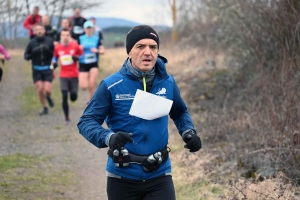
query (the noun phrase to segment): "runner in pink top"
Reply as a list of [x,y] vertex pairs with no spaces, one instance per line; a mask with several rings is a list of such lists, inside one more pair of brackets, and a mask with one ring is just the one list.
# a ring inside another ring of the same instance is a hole
[[[0,59],[3,65],[4,64],[5,59],[8,60],[10,59],[10,56],[4,47],[0,44]],[[3,71],[1,67],[1,63],[0,66],[0,81],[1,81],[3,73]]]

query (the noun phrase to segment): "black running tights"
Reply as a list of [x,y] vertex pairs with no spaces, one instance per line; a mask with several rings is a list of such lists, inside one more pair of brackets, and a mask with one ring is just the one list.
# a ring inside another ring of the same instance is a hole
[[[68,91],[62,91],[62,106],[64,113],[66,119],[68,119],[69,115],[69,111],[68,98]],[[70,99],[72,102],[76,100],[77,98],[77,93],[70,93]]]

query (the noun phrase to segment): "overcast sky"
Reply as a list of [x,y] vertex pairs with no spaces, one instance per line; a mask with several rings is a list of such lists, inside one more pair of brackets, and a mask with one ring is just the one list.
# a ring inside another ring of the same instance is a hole
[[100,17],[113,17],[126,19],[141,23],[152,25],[167,25],[171,27],[172,23],[170,10],[168,6],[168,0],[107,0],[101,8],[93,9],[84,12],[81,14],[85,17],[95,16]]

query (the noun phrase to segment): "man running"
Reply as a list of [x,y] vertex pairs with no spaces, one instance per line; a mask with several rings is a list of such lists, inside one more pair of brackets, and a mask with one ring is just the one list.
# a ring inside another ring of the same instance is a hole
[[25,28],[29,30],[30,39],[34,38],[35,37],[33,27],[38,23],[41,21],[41,16],[39,14],[39,7],[35,6],[33,10],[33,14],[29,15],[25,20],[23,24],[24,28]]
[[34,32],[36,37],[31,40],[27,46],[24,55],[24,59],[32,61],[32,73],[33,81],[36,87],[40,101],[44,109],[38,115],[43,115],[48,114],[48,108],[46,104],[46,99],[50,107],[54,107],[54,103],[51,98],[52,84],[52,71],[50,68],[51,62],[53,55],[54,46],[53,42],[50,37],[45,37],[45,27],[41,24],[36,24],[34,27]]
[[96,83],[98,75],[98,55],[100,54],[104,54],[104,47],[101,43],[101,38],[99,38],[99,36],[94,34],[94,24],[90,21],[86,21],[84,24],[84,29],[85,33],[86,34],[79,37],[79,43],[82,48],[84,51],[84,55],[80,60],[80,69],[79,80],[80,88],[84,90],[88,89],[89,90],[89,94],[87,99],[87,103],[89,102],[93,95],[96,89]]
[[61,28],[57,34],[55,40],[55,44],[56,46],[59,42],[60,44],[61,37],[60,39],[61,31],[64,29],[71,31],[71,28],[69,19],[65,19],[67,18],[63,19],[62,18],[61,24]]
[[49,37],[54,41],[56,38],[57,31],[55,26],[50,25],[49,15],[48,17],[48,15],[44,15],[43,17],[42,15],[42,24],[44,25],[45,29],[46,33],[45,31],[45,36],[48,36]]
[[55,46],[54,55],[52,61],[53,68],[56,68],[59,60],[60,67],[61,67],[59,75],[60,79],[60,87],[62,95],[62,106],[65,118],[65,122],[67,125],[70,121],[69,111],[68,98],[68,93],[70,93],[70,99],[73,103],[77,99],[78,87],[78,76],[79,74],[77,62],[79,58],[83,53],[78,44],[71,39],[71,32],[67,29],[63,29],[61,32],[61,43]]
[[83,26],[84,24],[87,20],[83,17],[82,18],[81,13],[80,6],[76,6],[75,8],[74,6],[74,17],[73,15],[70,19],[73,28],[72,29],[72,38],[78,41],[80,36],[84,34]]

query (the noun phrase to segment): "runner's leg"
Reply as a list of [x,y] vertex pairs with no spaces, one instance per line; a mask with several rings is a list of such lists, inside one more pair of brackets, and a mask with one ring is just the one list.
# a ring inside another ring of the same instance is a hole
[[80,72],[79,75],[79,85],[81,89],[86,90],[88,87],[88,81],[89,73],[87,72]]
[[60,87],[62,95],[62,107],[64,114],[66,122],[68,119],[69,121],[69,113],[68,96],[68,78],[60,78]]
[[97,67],[94,67],[90,69],[89,74],[89,82],[88,84],[89,90],[88,103],[92,97],[93,96],[96,89],[96,84],[98,76],[98,71],[99,71]]
[[38,93],[38,96],[43,107],[43,111],[39,114],[41,115],[46,114],[48,114],[48,109],[46,105],[46,100],[44,94],[43,81],[40,80],[35,82],[36,89]]
[[52,89],[52,78],[53,80],[52,74],[52,70],[49,70],[45,71],[43,75],[45,76],[43,77],[45,81],[44,83],[45,93],[46,98],[50,107],[54,107],[54,103],[51,97]]
[[145,184],[143,185],[143,189],[145,192],[145,194],[142,200],[154,200],[152,199],[159,200],[174,200],[176,199],[175,194],[174,184],[173,183],[172,176],[168,175],[169,176],[164,176],[156,178],[152,179],[154,180],[145,181]]
[[[70,96],[70,100],[73,102],[77,100],[78,94],[78,78],[70,78],[69,81],[69,86]],[[66,119],[66,122],[69,122],[70,120],[70,116],[67,121]]]
[[3,71],[1,67],[0,68],[0,82],[2,79]]
[[[80,71],[79,76],[79,86],[84,92],[83,91],[84,95],[84,98],[87,98],[86,96],[86,92],[88,88],[88,77],[89,75],[88,71],[84,70],[86,71]],[[86,104],[88,100],[86,99]]]
[[141,181],[137,181],[125,179],[123,179],[108,177],[107,180],[107,186],[106,188],[107,192],[108,200],[142,200],[143,196],[142,189],[142,183]]
[[77,100],[78,94],[78,78],[72,78],[70,84],[70,100],[73,102]]

